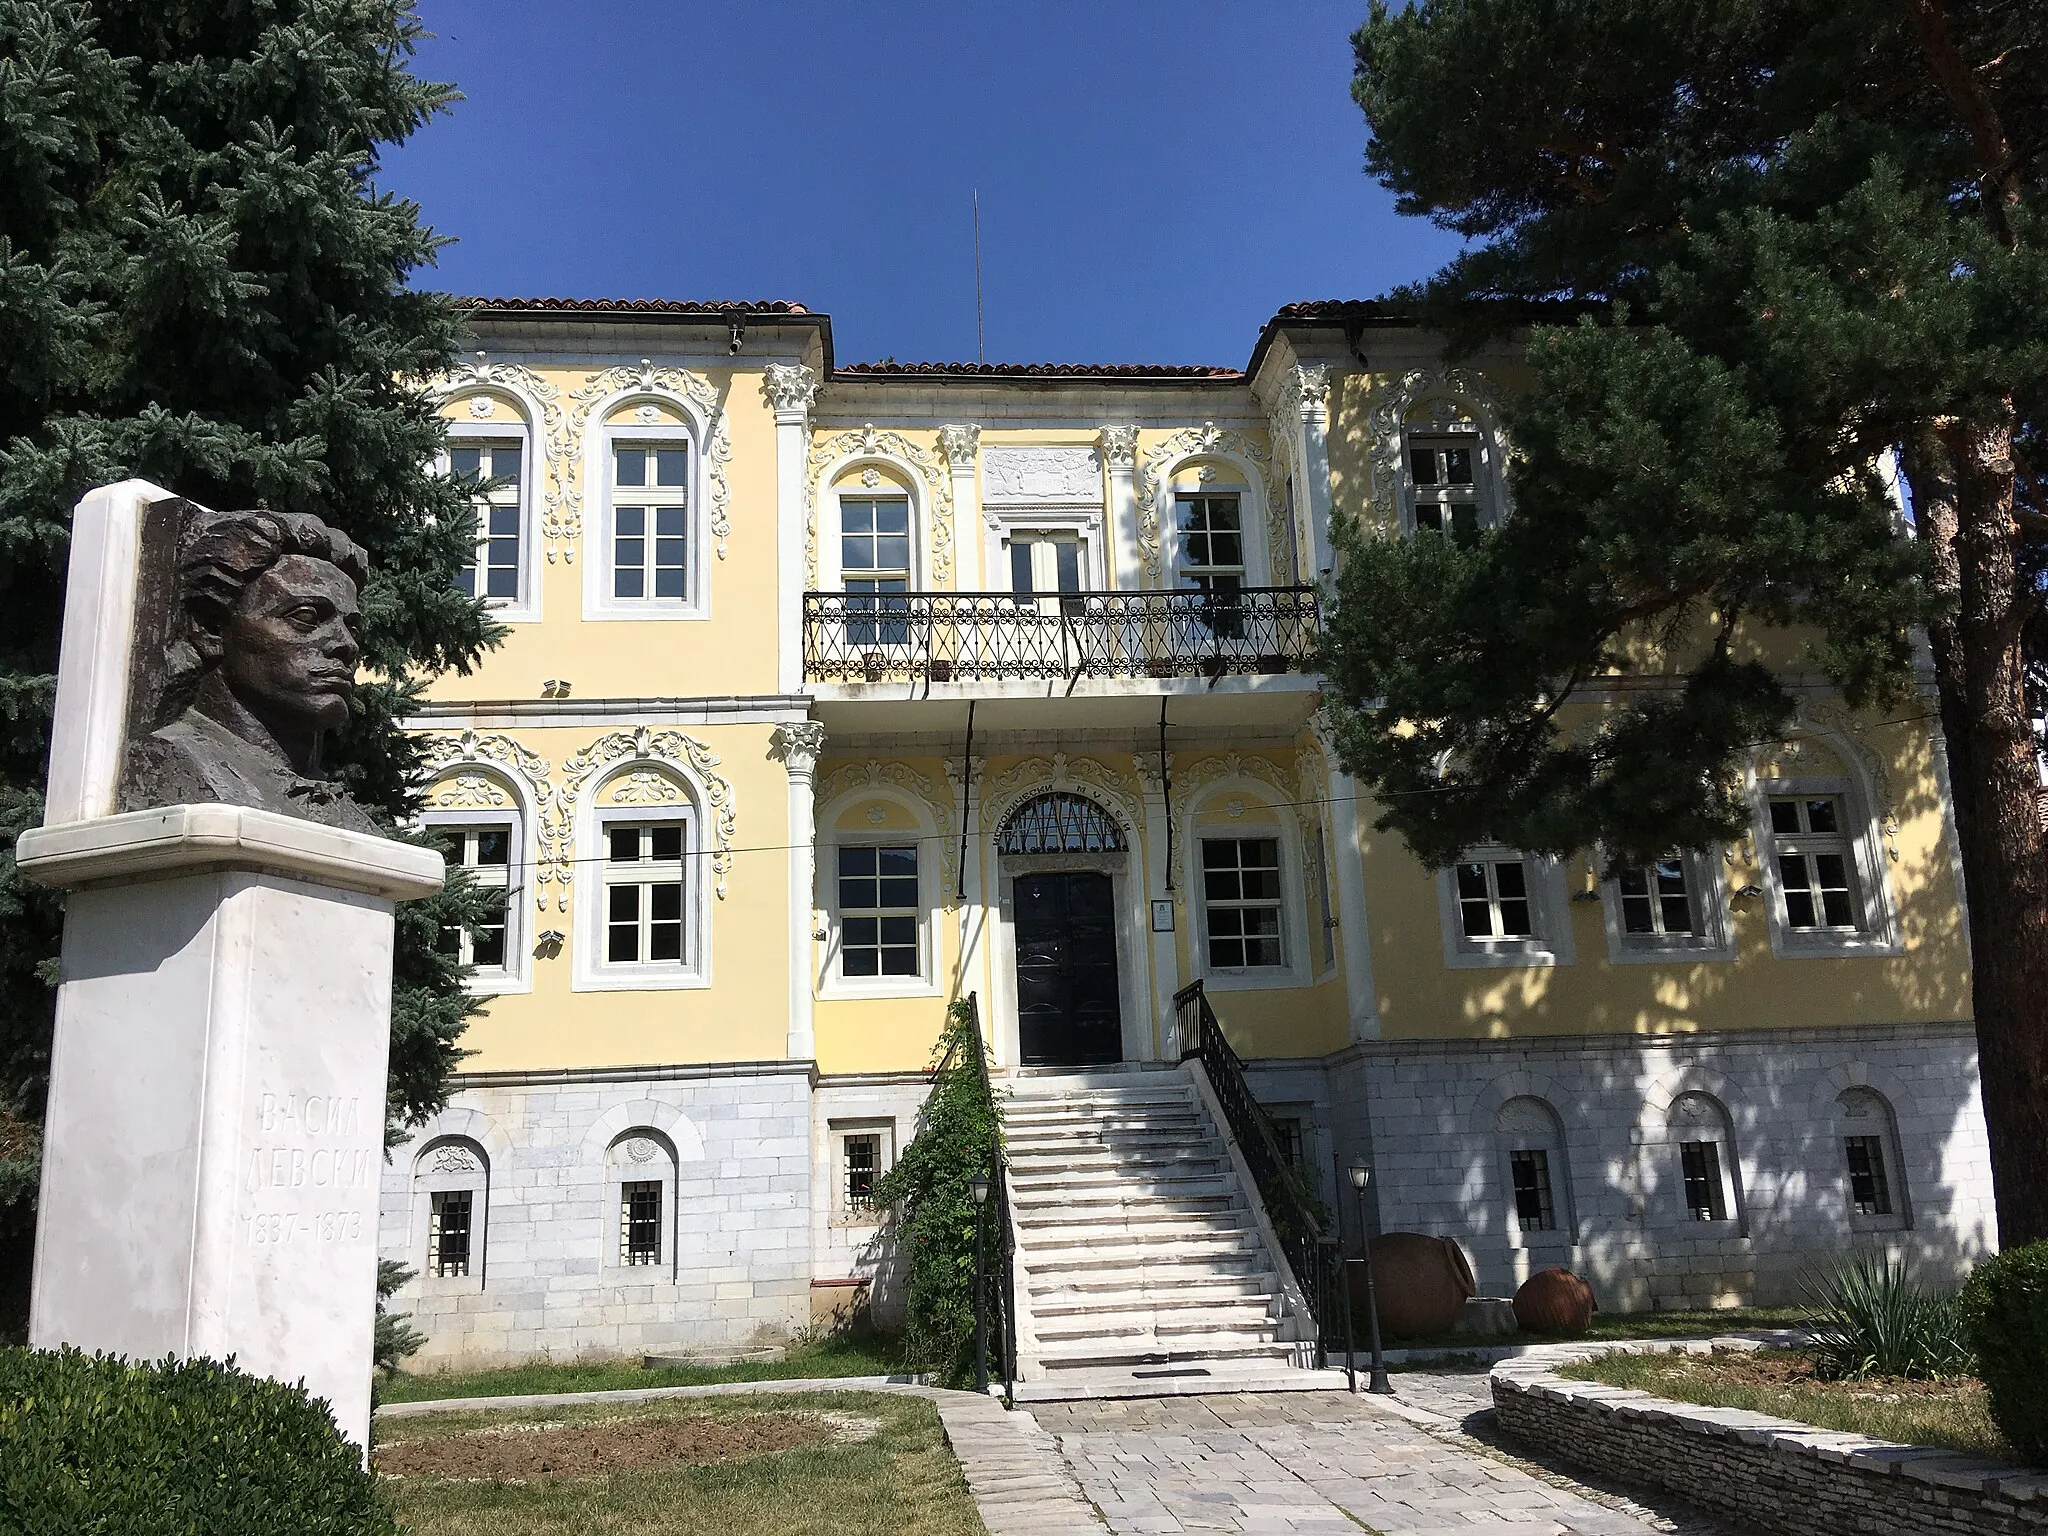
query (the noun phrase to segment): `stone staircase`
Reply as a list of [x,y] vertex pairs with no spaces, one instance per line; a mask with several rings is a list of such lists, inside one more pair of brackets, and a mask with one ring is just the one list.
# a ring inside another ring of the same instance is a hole
[[1257,1199],[1189,1066],[1163,1070],[1020,1076],[1013,1080],[1003,1110],[1017,1251],[1019,1376],[1025,1383],[1081,1382],[1119,1376],[1158,1383],[1286,1372],[1310,1361],[1313,1325],[1264,1224]]

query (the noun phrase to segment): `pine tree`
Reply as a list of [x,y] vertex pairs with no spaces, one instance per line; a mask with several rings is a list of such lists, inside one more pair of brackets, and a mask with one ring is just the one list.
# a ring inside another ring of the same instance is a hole
[[[405,0],[0,0],[0,1222],[18,1246],[31,1204],[47,1068],[61,899],[22,881],[12,863],[13,836],[40,821],[71,508],[89,486],[140,475],[214,507],[262,506],[315,513],[348,533],[372,555],[364,664],[380,679],[358,689],[352,722],[333,754],[356,798],[393,823],[409,811],[414,750],[397,726],[434,672],[470,667],[494,635],[488,619],[452,582],[473,526],[462,490],[431,472],[443,433],[425,381],[452,364],[462,316],[446,296],[407,287],[439,245],[414,206],[376,187],[377,149],[403,141],[453,100],[453,90],[407,73],[421,28]],[[488,902],[461,880],[442,898],[401,908],[394,989],[391,1112],[414,1121],[443,1103],[469,1005],[455,964],[435,949],[442,922],[475,922]]]
[[[1787,680],[1747,643],[1768,630],[1804,645],[1799,669],[1832,677],[1851,702],[1916,717],[1915,635],[1929,636],[1967,889],[1976,1022],[2001,1238],[2009,1246],[2048,1235],[2048,879],[2022,667],[2029,635],[2043,632],[2048,306],[2042,151],[2048,146],[2048,7],[2026,0],[1435,0],[1398,12],[1377,0],[1354,43],[1370,170],[1414,214],[1466,236],[1467,251],[1405,301],[1465,345],[1483,336],[1528,335],[1529,391],[1511,410],[1514,515],[1502,528],[1459,543],[1347,536],[1329,662],[1343,710],[1340,753],[1389,807],[1383,821],[1437,865],[1480,839],[1558,853],[1597,845],[1634,860],[1731,838],[1747,823],[1734,772],[1749,746],[1781,737],[1794,711]],[[1606,688],[1648,639],[1670,656],[1660,690]],[[1896,530],[1880,464],[1903,468],[1911,527]],[[1558,710],[1598,695],[1598,729],[1561,733]],[[1529,323],[1562,307],[1571,323]]]

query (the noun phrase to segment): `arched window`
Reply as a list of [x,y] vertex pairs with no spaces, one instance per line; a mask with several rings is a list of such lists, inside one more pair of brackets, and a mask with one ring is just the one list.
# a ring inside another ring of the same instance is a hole
[[484,1278],[489,1176],[488,1158],[482,1147],[466,1138],[446,1137],[429,1142],[415,1160],[414,1183],[417,1210],[415,1251],[422,1255],[420,1273],[430,1281],[467,1281],[480,1290]]
[[707,866],[702,817],[695,791],[682,774],[663,762],[634,759],[597,785],[583,831],[590,885],[582,897],[573,984],[577,990],[659,989],[708,985]]
[[1873,1088],[1857,1087],[1843,1091],[1836,1100],[1834,1117],[1837,1142],[1841,1149],[1848,1207],[1852,1227],[1857,1230],[1893,1230],[1910,1225],[1908,1200],[1894,1114],[1888,1100]]
[[675,1222],[677,1156],[668,1136],[647,1127],[634,1127],[616,1136],[607,1151],[607,1185],[617,1222],[605,1254],[605,1266],[648,1272],[648,1278],[673,1279],[677,1260]]
[[593,538],[596,556],[586,575],[586,618],[689,619],[708,617],[704,475],[698,420],[678,401],[663,395],[613,404],[591,444],[594,524],[585,537]]
[[475,393],[451,402],[447,444],[441,468],[469,491],[476,518],[476,540],[472,556],[457,572],[457,587],[467,595],[483,598],[491,605],[495,619],[517,621],[538,618],[538,571],[532,514],[534,470],[533,435],[523,407],[492,393]]
[[420,820],[448,841],[450,861],[465,868],[479,888],[502,895],[503,907],[489,920],[469,929],[452,925],[442,928],[439,949],[472,968],[469,984],[473,990],[489,994],[526,989],[529,976],[525,892],[530,889],[531,871],[524,800],[508,779],[468,764],[457,764],[430,786]]
[[1677,1152],[1682,1196],[1687,1215],[1694,1222],[1740,1222],[1740,1184],[1731,1128],[1726,1111],[1718,1101],[1702,1092],[1687,1092],[1672,1102],[1668,1132]]
[[1516,1230],[1526,1239],[1569,1232],[1573,1224],[1563,1130],[1556,1113],[1544,1099],[1525,1095],[1508,1100],[1498,1112],[1496,1128],[1501,1151],[1506,1163]]
[[1111,815],[1092,800],[1070,792],[1052,792],[1035,797],[1018,806],[1003,823],[997,842],[999,854],[1034,854],[1122,853],[1128,849],[1122,830]]

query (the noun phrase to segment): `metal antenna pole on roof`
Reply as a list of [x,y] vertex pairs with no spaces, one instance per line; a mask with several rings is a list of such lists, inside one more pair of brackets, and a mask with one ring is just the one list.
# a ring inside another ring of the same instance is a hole
[[981,250],[979,226],[978,187],[973,193],[974,256],[977,312],[977,363],[985,363],[985,335],[983,309]]

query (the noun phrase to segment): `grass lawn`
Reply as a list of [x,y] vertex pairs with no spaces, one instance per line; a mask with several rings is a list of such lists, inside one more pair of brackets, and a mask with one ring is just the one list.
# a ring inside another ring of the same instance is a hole
[[1754,1353],[1723,1352],[1708,1356],[1625,1353],[1565,1367],[1561,1374],[1701,1405],[1737,1408],[1790,1419],[1823,1428],[1907,1444],[1941,1446],[1998,1460],[2014,1459],[1990,1420],[1983,1388],[1973,1377],[1928,1381],[1873,1377],[1855,1381],[1827,1381],[1814,1377],[1811,1357],[1797,1351],[1761,1351]]
[[468,1373],[440,1372],[402,1373],[379,1382],[378,1401],[397,1403],[469,1397],[565,1393],[787,1379],[898,1374],[905,1370],[898,1341],[878,1336],[833,1336],[812,1344],[793,1347],[783,1360],[745,1362],[727,1365],[682,1365],[646,1369],[637,1361],[570,1363],[533,1362],[525,1365]]
[[[1650,1339],[1694,1337],[1759,1329],[1799,1326],[1813,1320],[1810,1308],[1746,1308],[1688,1311],[1596,1312],[1587,1333],[1578,1337],[1593,1340]],[[1482,1337],[1466,1334],[1443,1334],[1417,1339],[1387,1338],[1387,1348],[1469,1350],[1505,1345],[1558,1342],[1554,1336],[1519,1333]],[[1364,1348],[1361,1329],[1359,1347]]]
[[[930,1401],[895,1394],[811,1393],[421,1416],[378,1424],[376,1457],[414,1466],[434,1460],[470,1475],[442,1476],[416,1470],[383,1479],[402,1521],[419,1536],[648,1536],[711,1531],[721,1536],[842,1536],[846,1532],[885,1531],[906,1536],[982,1536],[984,1530]],[[619,1461],[648,1463],[581,1476],[562,1470],[594,1445],[616,1449]],[[765,1444],[808,1438],[810,1443],[779,1450],[750,1449],[749,1438]],[[662,1464],[661,1445],[695,1448]]]

